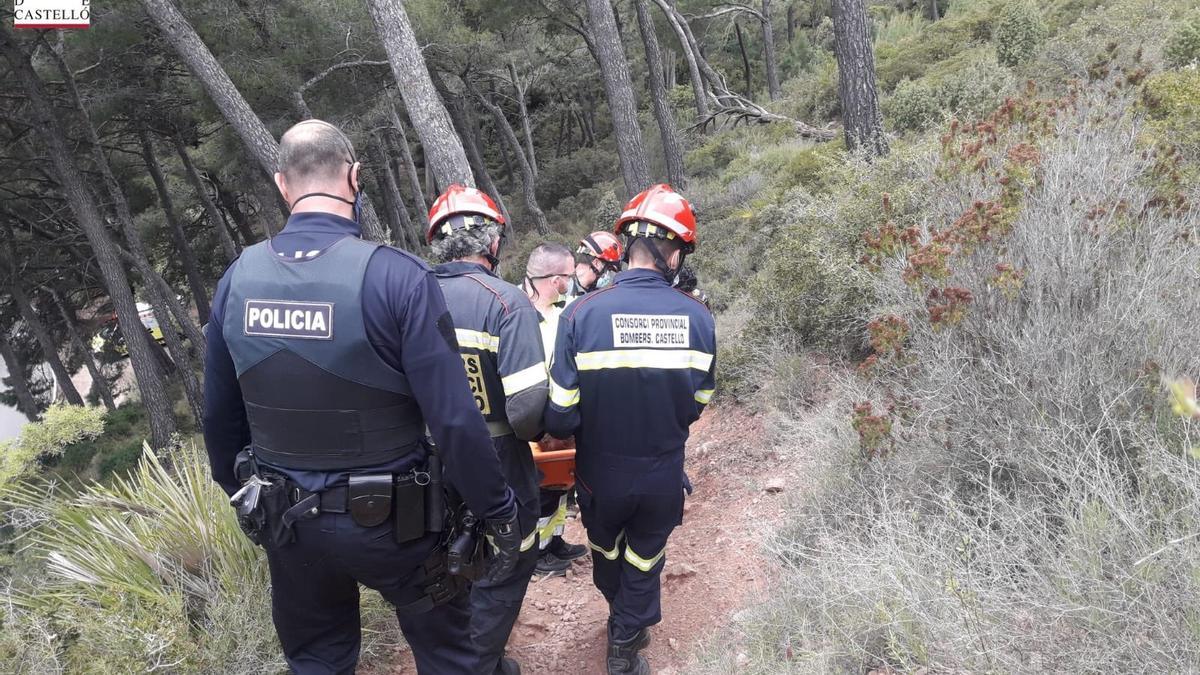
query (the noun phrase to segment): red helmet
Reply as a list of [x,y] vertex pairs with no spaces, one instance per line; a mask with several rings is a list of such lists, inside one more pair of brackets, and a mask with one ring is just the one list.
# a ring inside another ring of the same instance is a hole
[[427,244],[432,242],[437,233],[448,234],[455,229],[467,228],[484,224],[471,217],[456,225],[445,221],[456,215],[475,215],[505,225],[505,220],[492,198],[482,191],[472,187],[468,187],[458,184],[452,184],[435,200],[428,214],[429,226],[426,237]]
[[695,215],[688,201],[666,184],[659,184],[651,187],[637,195],[627,203],[614,228],[614,233],[641,236],[669,238],[677,237],[690,248],[694,248],[696,241],[696,228]]
[[623,253],[623,247],[618,237],[607,231],[598,231],[590,234],[580,240],[576,253],[586,255],[608,263],[620,263]]

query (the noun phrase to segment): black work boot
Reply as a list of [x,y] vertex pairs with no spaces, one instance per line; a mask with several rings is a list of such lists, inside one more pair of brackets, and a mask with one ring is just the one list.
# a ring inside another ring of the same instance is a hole
[[547,549],[547,550],[559,559],[568,561],[580,558],[587,554],[588,550],[586,546],[578,544],[571,544],[567,542],[561,537],[555,535]]
[[606,663],[608,675],[650,675],[651,671],[647,661],[638,652],[650,643],[649,629],[643,628],[632,638],[620,641],[614,639],[611,620],[608,627],[608,646]]
[[564,576],[567,569],[571,567],[571,562],[568,560],[563,560],[557,557],[552,553],[545,551],[539,558],[536,564],[535,570],[535,574],[539,576]]
[[518,663],[513,659],[503,655],[497,664],[496,675],[521,675],[521,669]]

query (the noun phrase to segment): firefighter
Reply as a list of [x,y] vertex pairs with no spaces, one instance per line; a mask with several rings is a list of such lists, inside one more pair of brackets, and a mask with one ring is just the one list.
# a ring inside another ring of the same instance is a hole
[[[571,251],[563,245],[547,243],[539,245],[531,253],[527,262],[524,289],[542,318],[540,324],[546,363],[550,362],[559,319],[571,281],[574,277],[574,261]],[[540,489],[539,546],[541,553],[534,573],[540,575],[563,575],[573,561],[587,554],[587,547],[569,543],[562,537],[565,527],[570,490]],[[543,449],[554,449],[559,442],[551,438],[542,442]]]
[[661,621],[661,577],[669,533],[682,522],[685,487],[690,490],[684,471],[684,451],[689,429],[713,395],[716,346],[713,316],[699,300],[670,285],[696,243],[695,217],[688,202],[666,185],[656,185],[634,197],[626,206],[614,229],[626,237],[625,257],[629,269],[617,275],[610,287],[587,294],[569,305],[561,316],[551,373],[551,394],[546,416],[547,431],[558,438],[576,437],[577,496],[592,553],[594,583],[609,603],[607,669],[609,674],[649,674],[649,666],[639,652],[649,641],[648,627]]
[[580,240],[576,253],[575,275],[569,294],[573,298],[609,285],[621,268],[623,250],[620,240],[612,232],[596,231]]
[[[419,509],[422,504],[441,504],[438,464],[472,510],[487,521],[487,532],[500,549],[493,574],[507,577],[518,560],[517,504],[488,443],[488,431],[470,395],[442,292],[430,268],[409,253],[359,239],[359,166],[351,143],[337,127],[310,119],[289,129],[281,139],[277,185],[292,214],[278,236],[245,249],[219,281],[207,329],[204,436],[214,480],[236,500],[243,529],[265,549],[271,577],[273,621],[289,668],[300,675],[353,672],[360,652],[359,584],[375,589],[394,606],[420,673],[476,673],[477,654],[470,640],[467,588],[448,577],[441,534],[444,508]],[[440,450],[434,456],[425,438],[426,427]]]
[[431,206],[427,236],[434,259],[441,263],[434,269],[452,317],[463,364],[476,404],[486,421],[505,476],[516,495],[521,537],[521,557],[515,569],[504,579],[478,581],[471,590],[471,636],[480,653],[479,673],[520,673],[518,663],[502,655],[537,562],[538,476],[528,442],[542,436],[542,423],[548,388],[538,314],[522,290],[495,275],[504,236],[505,220],[490,197],[478,189],[453,184]]

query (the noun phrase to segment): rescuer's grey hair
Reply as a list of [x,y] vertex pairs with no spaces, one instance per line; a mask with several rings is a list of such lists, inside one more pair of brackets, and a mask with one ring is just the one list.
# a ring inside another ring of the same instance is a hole
[[536,247],[530,254],[526,269],[526,275],[531,278],[543,277],[554,272],[557,263],[564,259],[574,261],[573,253],[565,246],[555,243],[543,243]]
[[296,124],[283,134],[280,141],[279,170],[290,185],[305,185],[345,179],[346,173],[355,158],[353,146],[348,137],[336,126],[320,120],[310,119]]
[[431,245],[432,258],[437,262],[442,263],[458,260],[477,255],[489,255],[492,242],[500,237],[501,231],[501,224],[488,222],[484,227],[455,230],[448,234],[435,239]]

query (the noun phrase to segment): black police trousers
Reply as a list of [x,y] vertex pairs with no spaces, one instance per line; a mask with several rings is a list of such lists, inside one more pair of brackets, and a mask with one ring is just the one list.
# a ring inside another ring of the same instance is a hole
[[473,584],[470,594],[470,636],[479,653],[478,673],[484,675],[499,672],[499,663],[518,615],[537,562],[538,550],[535,532],[539,509],[537,475],[528,443],[509,435],[492,439],[500,460],[501,467],[506,479],[516,496],[520,529],[526,545],[513,572],[505,578],[492,582],[482,580]]
[[661,619],[661,573],[665,564],[665,548],[670,534],[682,521],[684,495],[681,484],[677,491],[670,480],[664,494],[648,494],[637,489],[636,480],[631,477],[616,476],[593,485],[595,491],[580,479],[576,485],[581,519],[587,533],[593,561],[593,581],[610,605],[610,622],[615,640],[632,639],[643,628],[659,623]]
[[[274,623],[291,671],[300,675],[353,674],[359,657],[360,640],[359,583],[375,590],[395,606],[402,607],[423,598],[426,581],[423,566],[437,544],[438,535],[428,534],[421,539],[401,545],[394,542],[391,520],[371,528],[356,525],[349,514],[323,513],[312,519],[295,522],[295,542],[267,552],[272,582],[272,610]],[[470,640],[467,600],[465,592],[452,601],[421,614],[397,613],[402,631],[413,652],[419,674],[478,674],[475,664],[478,657]]]

